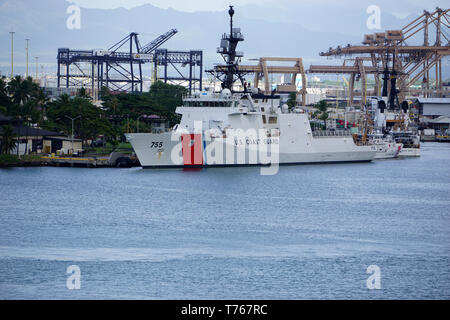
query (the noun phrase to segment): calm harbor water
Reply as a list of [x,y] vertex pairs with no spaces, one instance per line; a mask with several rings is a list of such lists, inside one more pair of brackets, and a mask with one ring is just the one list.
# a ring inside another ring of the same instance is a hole
[[[261,176],[258,168],[217,168],[198,171],[168,170],[56,168],[51,167],[0,169],[0,299],[251,299],[425,299],[450,298],[450,144],[425,143],[422,148],[422,158],[377,161],[372,163],[292,166],[281,167],[277,176]],[[367,268],[375,264],[381,269],[381,290],[369,290],[366,285]],[[68,290],[66,268],[76,264],[81,269],[81,289]]]

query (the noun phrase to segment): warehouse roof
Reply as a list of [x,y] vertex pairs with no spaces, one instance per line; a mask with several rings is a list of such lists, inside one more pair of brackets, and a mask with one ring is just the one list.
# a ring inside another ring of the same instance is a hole
[[[63,136],[63,134],[56,132],[51,131],[37,128],[33,128],[25,126],[21,125],[23,126],[12,126],[14,134],[21,137],[28,136],[30,137],[35,136]],[[2,132],[2,128],[0,126],[0,133]]]
[[436,104],[449,104],[450,106],[450,98],[418,98],[416,99],[420,102],[418,103]]

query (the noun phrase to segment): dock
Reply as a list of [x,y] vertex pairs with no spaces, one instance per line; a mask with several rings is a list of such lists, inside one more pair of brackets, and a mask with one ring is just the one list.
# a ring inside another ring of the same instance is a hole
[[83,167],[111,167],[110,163],[109,158],[105,158],[103,157],[99,158],[95,157],[70,157],[48,156],[41,157],[42,161],[42,165],[57,166]]

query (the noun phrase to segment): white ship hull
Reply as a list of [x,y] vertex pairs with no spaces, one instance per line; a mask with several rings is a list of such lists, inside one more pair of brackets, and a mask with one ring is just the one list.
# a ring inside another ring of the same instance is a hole
[[402,144],[389,142],[384,143],[386,144],[380,145],[376,145],[377,151],[375,157],[375,159],[389,159],[396,158],[400,155],[402,148]]
[[420,148],[402,148],[402,149],[399,154],[399,156],[404,157],[420,157]]
[[[251,144],[238,145],[234,139],[217,138],[206,141],[201,134],[196,135],[185,135],[181,138],[171,133],[154,134],[146,133],[139,134],[126,134],[127,138],[133,147],[142,167],[147,168],[187,167],[240,166],[252,165],[289,164],[334,163],[341,162],[367,162],[374,159],[376,152],[374,146],[355,146],[352,137],[320,138],[314,138],[314,143],[303,149],[297,146],[282,147],[290,142],[284,142],[282,137],[267,138],[267,143],[279,143],[279,151],[271,152],[261,152]],[[186,136],[188,137],[190,143],[182,143]],[[250,137],[249,142],[254,140]]]

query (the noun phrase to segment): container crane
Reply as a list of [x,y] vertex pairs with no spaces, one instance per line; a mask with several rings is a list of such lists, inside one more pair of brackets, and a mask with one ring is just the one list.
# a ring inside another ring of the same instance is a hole
[[[98,91],[104,86],[114,91],[121,91],[142,92],[143,86],[142,65],[148,62],[153,63],[153,52],[160,46],[178,32],[176,29],[171,29],[144,46],[141,46],[136,32],[131,33],[106,50],[74,50],[66,48],[59,48],[57,60],[58,64],[58,88],[63,84],[66,88],[73,87],[83,87],[89,82],[88,87],[91,86],[92,92]],[[88,69],[84,70],[80,64],[88,64]],[[70,68],[73,64],[74,68]],[[138,67],[137,71],[134,69]]]

